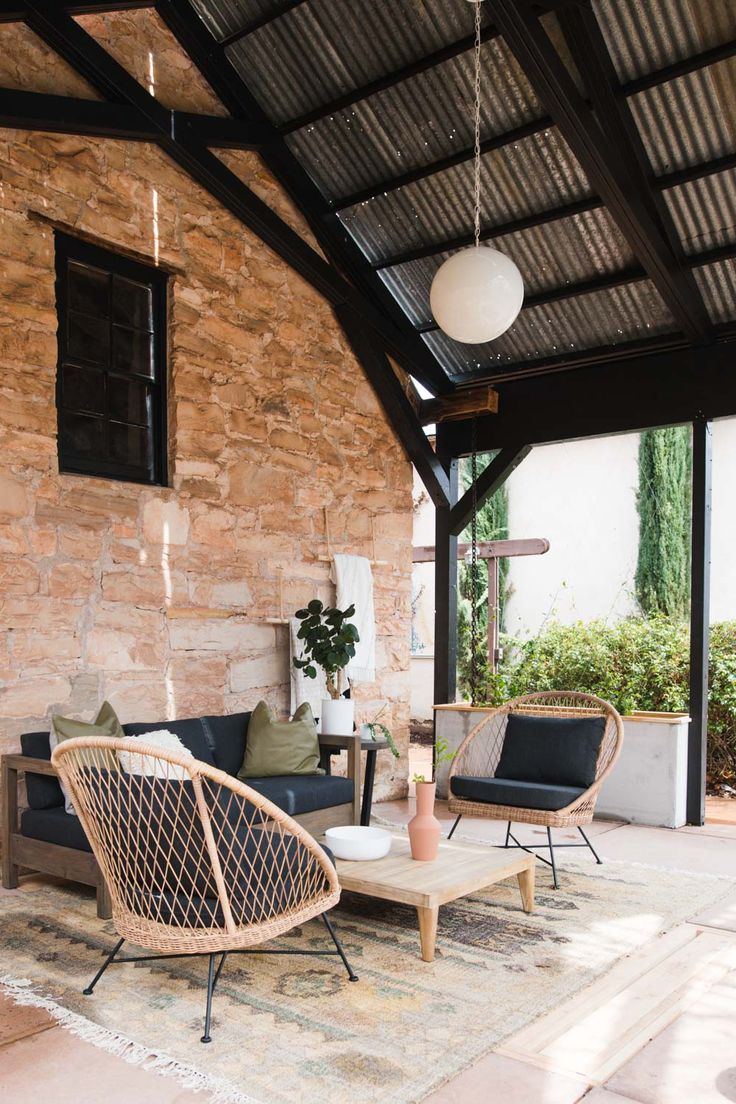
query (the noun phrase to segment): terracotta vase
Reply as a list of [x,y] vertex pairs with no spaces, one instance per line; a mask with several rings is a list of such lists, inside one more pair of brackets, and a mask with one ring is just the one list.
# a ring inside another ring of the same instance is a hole
[[416,814],[409,823],[408,828],[412,858],[421,861],[433,861],[437,856],[441,832],[441,824],[434,815],[434,809],[436,782],[417,782],[416,787]]

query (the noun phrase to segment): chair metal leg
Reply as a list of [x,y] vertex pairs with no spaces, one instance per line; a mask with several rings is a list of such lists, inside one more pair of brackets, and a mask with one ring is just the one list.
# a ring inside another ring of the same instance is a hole
[[456,819],[451,828],[447,838],[448,840],[451,839],[460,821],[463,814],[459,814]]
[[[211,1043],[210,1029],[211,1021],[212,1000],[216,981],[215,972],[215,961],[216,955],[212,952],[209,956],[206,1009],[204,1028],[204,1033],[201,1039],[202,1043]],[[220,965],[220,969],[224,961],[224,955]]]
[[112,951],[108,955],[92,981],[83,991],[83,995],[91,995],[96,985],[108,967],[113,961],[125,941],[122,937]]
[[559,888],[556,869],[554,852],[552,839],[551,828],[547,827],[548,844],[550,853],[551,863],[553,874],[553,883],[555,889]]
[[508,848],[511,831],[511,821],[509,821],[507,825],[506,839],[503,847]]
[[578,825],[578,829],[588,847],[592,853],[595,859],[597,864],[602,864],[602,860],[594,849],[582,827]]
[[351,966],[346,956],[341,943],[329,918],[326,913],[322,913],[322,918],[332,939],[346,969],[348,973],[350,982],[355,982],[359,980],[357,975],[353,971]]

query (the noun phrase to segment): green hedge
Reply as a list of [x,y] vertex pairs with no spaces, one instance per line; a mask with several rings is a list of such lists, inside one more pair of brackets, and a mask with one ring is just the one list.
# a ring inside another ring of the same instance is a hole
[[[687,623],[662,617],[627,619],[612,625],[598,621],[568,625],[552,624],[535,639],[522,644],[507,641],[507,658],[499,675],[489,677],[486,687],[486,700],[495,702],[536,690],[562,689],[593,693],[613,703],[621,713],[642,710],[684,712],[688,709],[689,636]],[[708,770],[711,781],[736,778],[736,622],[723,622],[711,626]]]

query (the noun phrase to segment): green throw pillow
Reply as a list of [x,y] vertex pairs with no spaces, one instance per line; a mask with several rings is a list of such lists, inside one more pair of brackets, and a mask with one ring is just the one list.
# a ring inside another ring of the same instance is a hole
[[288,775],[317,775],[325,773],[319,768],[320,751],[316,725],[310,705],[306,703],[299,707],[290,721],[275,721],[267,703],[260,701],[252,713],[248,728],[244,761],[237,775],[239,779]]
[[[104,701],[95,720],[90,723],[57,715],[52,715],[52,728],[49,735],[50,748],[52,752],[57,745],[65,740],[77,737],[102,736],[123,739],[125,735],[115,711],[108,701]],[[62,783],[61,783],[64,794],[66,812],[72,815],[76,815],[71,799]],[[111,751],[107,765],[110,770],[119,770],[116,756]]]

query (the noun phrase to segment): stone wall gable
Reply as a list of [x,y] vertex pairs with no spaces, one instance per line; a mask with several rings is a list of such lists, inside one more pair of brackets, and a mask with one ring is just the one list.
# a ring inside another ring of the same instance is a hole
[[[150,720],[249,709],[261,696],[282,711],[289,703],[285,629],[263,623],[317,596],[334,601],[326,555],[325,508],[329,515],[331,550],[373,555],[387,564],[375,569],[378,673],[374,684],[355,687],[360,719],[368,719],[388,700],[383,717],[402,744],[407,742],[412,507],[410,466],[326,301],[152,145],[0,130],[0,565],[0,749],[17,747],[19,732],[45,726],[52,710],[87,716],[108,696],[124,720]],[[56,324],[53,231],[54,220],[106,244],[171,265],[169,355],[171,486],[158,488],[59,474],[56,449]],[[405,788],[406,765],[381,755],[377,793],[397,795]],[[253,155],[242,161],[279,213],[279,194]],[[193,619],[171,616],[180,608],[200,611]],[[28,216],[40,210],[47,222]]]
[[4,87],[60,95],[75,96],[84,99],[100,99],[99,94],[32,31],[22,23],[0,23],[0,84]]

